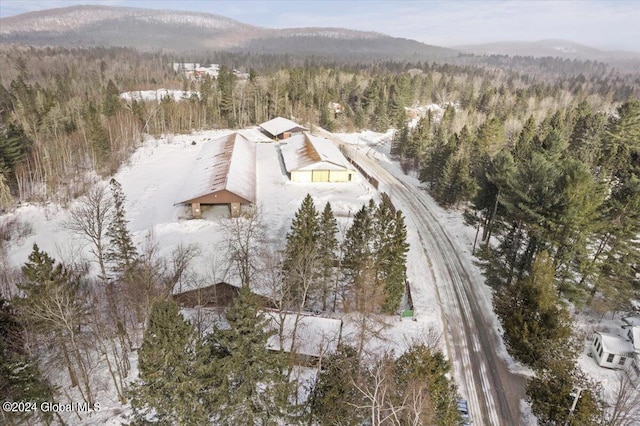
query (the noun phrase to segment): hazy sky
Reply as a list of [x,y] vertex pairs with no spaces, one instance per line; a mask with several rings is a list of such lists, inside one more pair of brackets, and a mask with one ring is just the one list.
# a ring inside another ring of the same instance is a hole
[[420,0],[404,1],[340,0],[313,1],[309,0],[265,1],[242,0],[228,1],[194,0],[190,1],[118,0],[0,0],[0,17],[11,16],[31,11],[82,4],[93,4],[207,12],[221,15],[252,25],[275,28],[318,26],[323,27],[342,27],[351,29],[381,32],[392,36],[408,38],[436,45],[447,46],[509,40],[530,41],[549,39],[566,39],[598,48],[640,51],[640,0],[524,1],[497,0],[493,1],[424,1]]

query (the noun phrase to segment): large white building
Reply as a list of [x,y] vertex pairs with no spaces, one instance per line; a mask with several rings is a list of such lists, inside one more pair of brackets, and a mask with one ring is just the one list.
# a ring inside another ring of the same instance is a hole
[[314,136],[307,132],[289,138],[280,147],[286,171],[292,182],[306,183],[311,182],[349,182],[355,180],[356,172],[334,143],[324,138]]

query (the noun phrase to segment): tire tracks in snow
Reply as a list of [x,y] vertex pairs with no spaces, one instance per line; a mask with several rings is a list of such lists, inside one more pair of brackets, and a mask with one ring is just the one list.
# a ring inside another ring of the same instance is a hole
[[[476,291],[482,291],[476,287],[483,284],[474,282],[465,262],[457,252],[457,247],[434,214],[435,204],[421,189],[395,176],[374,160],[361,153],[354,157],[365,169],[383,183],[387,193],[403,212],[419,237],[423,251],[435,282],[446,331],[447,346],[460,393],[468,400],[474,424],[514,426],[520,423],[520,399],[524,398],[524,379],[510,372],[506,364],[497,354],[496,346],[500,339],[485,311],[477,299]],[[344,149],[352,153],[352,148],[344,145]]]

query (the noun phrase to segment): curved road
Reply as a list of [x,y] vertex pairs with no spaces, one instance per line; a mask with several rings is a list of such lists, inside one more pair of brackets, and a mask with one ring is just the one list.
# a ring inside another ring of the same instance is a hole
[[[479,303],[477,294],[482,291],[482,282],[474,278],[467,259],[459,255],[460,249],[439,222],[435,212],[437,207],[433,199],[404,176],[395,176],[373,159],[329,134],[324,134],[338,143],[365,170],[379,181],[396,206],[403,211],[409,228],[416,232],[420,240],[422,249],[435,283],[446,329],[446,342],[459,391],[468,401],[474,425],[496,425],[513,426],[521,424],[520,400],[525,398],[525,379],[511,372],[496,350],[501,340],[490,318],[491,313]],[[411,285],[421,285],[418,281]]]

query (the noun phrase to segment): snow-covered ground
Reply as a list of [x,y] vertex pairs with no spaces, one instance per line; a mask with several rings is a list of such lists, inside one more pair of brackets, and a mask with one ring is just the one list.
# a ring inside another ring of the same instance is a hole
[[[223,236],[222,227],[228,216],[228,207],[217,207],[204,211],[202,219],[192,220],[187,207],[174,205],[180,198],[180,190],[203,144],[232,131],[228,130],[212,130],[183,135],[172,135],[147,140],[114,177],[121,183],[127,198],[126,209],[130,228],[136,242],[141,246],[149,239],[156,243],[161,255],[167,255],[180,244],[198,246],[201,254],[194,263],[192,273],[209,279],[216,259],[222,257]],[[311,195],[319,211],[330,201],[343,233],[354,213],[372,198],[378,201],[379,193],[362,178],[350,183],[293,183],[288,180],[281,161],[277,143],[258,143],[257,148],[257,198],[268,239],[276,244],[283,244],[294,214],[307,192]],[[420,292],[412,294],[416,313],[413,318],[386,317],[380,319],[382,339],[372,340],[368,349],[374,351],[393,349],[397,354],[413,342],[427,339],[431,334],[442,335],[444,328],[435,284],[430,280],[429,265],[424,263],[418,248],[420,244],[415,233],[409,232],[408,281],[423,281]],[[16,268],[25,263],[34,243],[60,261],[71,262],[82,256],[90,259],[89,247],[81,240],[71,235],[64,227],[68,211],[57,205],[40,206],[25,205],[4,216],[3,221],[16,216],[33,227],[32,234],[11,243],[7,259]],[[391,161],[388,154],[392,132],[384,133],[366,132],[336,135],[346,142],[359,145],[358,152],[374,157],[397,175],[402,174],[400,166]],[[470,264],[474,263],[472,249],[477,229],[465,224],[460,211],[437,209],[436,216]],[[117,415],[124,410],[106,387],[97,397],[105,409],[82,424],[104,423],[109,419],[118,425]],[[586,354],[580,357],[580,364],[586,372],[603,383],[606,389],[613,389],[617,376],[614,371],[601,369]],[[498,349],[501,357],[509,362],[511,370],[530,375],[528,370],[513,362],[502,345]],[[485,285],[479,301],[487,312],[492,312],[491,290]],[[355,319],[346,314],[344,330],[345,340],[356,334]],[[482,281],[480,268],[474,266],[471,271],[475,279]],[[259,133],[250,130],[244,133],[259,139]],[[492,315],[494,328],[500,329],[497,319]],[[444,350],[444,337],[439,341]],[[71,423],[78,424],[75,418]]]
[[129,102],[133,100],[138,101],[160,101],[165,98],[169,98],[177,102],[190,99],[193,96],[199,99],[199,93],[194,91],[185,91],[161,88],[156,90],[144,90],[124,92],[120,94],[120,98]]

